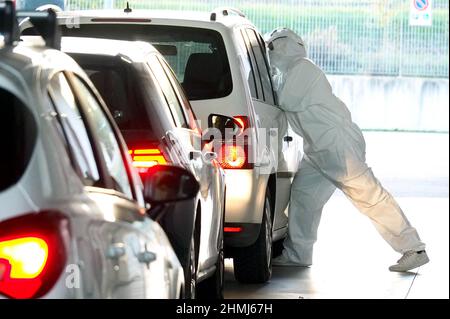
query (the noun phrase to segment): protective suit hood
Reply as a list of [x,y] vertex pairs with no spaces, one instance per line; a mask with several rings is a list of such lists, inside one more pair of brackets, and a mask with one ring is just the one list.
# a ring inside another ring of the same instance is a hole
[[302,38],[293,31],[289,29],[285,28],[277,28],[270,33],[266,35],[266,40],[269,51],[270,63],[284,72],[287,70],[287,66],[295,59],[302,58],[306,58],[306,53],[305,44]]
[[284,28],[277,28],[265,36],[269,51],[269,57],[272,70],[271,70],[274,81],[275,90],[278,91],[283,85],[285,80],[284,76],[287,72],[297,61],[306,57],[307,55],[305,45],[303,39],[290,29]]

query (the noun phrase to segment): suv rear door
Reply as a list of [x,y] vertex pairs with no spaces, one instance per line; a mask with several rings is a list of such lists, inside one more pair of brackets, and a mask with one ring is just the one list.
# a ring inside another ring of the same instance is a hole
[[[258,154],[262,159],[275,156],[275,165],[277,165],[277,193],[274,224],[275,230],[285,227],[287,220],[286,216],[284,212],[287,206],[289,199],[291,180],[297,170],[299,142],[298,137],[294,135],[288,125],[284,114],[277,106],[277,98],[273,89],[265,44],[261,36],[250,26],[240,28],[240,46],[246,53],[248,60],[248,64],[251,70],[248,80],[253,102],[257,116],[257,124],[261,131],[259,142],[260,155]],[[278,133],[270,129],[274,128],[278,128]],[[264,167],[264,159],[260,166]],[[280,135],[282,138],[273,138]]]

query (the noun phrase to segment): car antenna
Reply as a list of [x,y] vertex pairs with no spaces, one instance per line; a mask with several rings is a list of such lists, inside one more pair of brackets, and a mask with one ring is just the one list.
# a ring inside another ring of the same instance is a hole
[[132,10],[129,5],[129,3],[127,0],[127,5],[125,9],[124,10],[125,13],[131,13],[132,11]]

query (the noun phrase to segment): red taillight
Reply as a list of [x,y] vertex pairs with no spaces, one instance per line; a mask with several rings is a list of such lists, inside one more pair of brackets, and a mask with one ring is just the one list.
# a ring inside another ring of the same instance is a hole
[[67,257],[66,250],[69,233],[67,217],[58,212],[49,211],[33,214],[29,214],[5,221],[0,223],[0,293],[11,298],[38,298],[47,293],[54,285],[64,269]]
[[241,130],[241,134],[242,133],[251,126],[250,125],[249,119],[247,116],[243,116],[239,115],[240,116],[235,116],[233,117]]
[[220,149],[218,153],[218,160],[222,167],[226,169],[239,169],[244,167],[247,161],[247,156],[244,147],[237,145],[223,144]]
[[243,228],[241,227],[224,227],[224,232],[227,233],[237,233],[242,232]]
[[[249,148],[247,140],[247,136],[243,135],[250,126],[249,118],[245,116],[238,115],[233,117],[237,126],[239,127],[240,132],[236,133],[233,137],[233,141],[223,141],[220,147],[217,152],[218,156],[218,161],[224,169],[251,169],[254,167],[252,163],[249,163]],[[241,137],[244,137],[243,143],[238,143],[241,142]]]
[[131,155],[133,162],[133,166],[137,168],[140,173],[146,173],[150,167],[157,165],[163,165],[168,163],[162,152],[157,148],[149,148],[147,149],[139,149],[129,150],[129,154]]

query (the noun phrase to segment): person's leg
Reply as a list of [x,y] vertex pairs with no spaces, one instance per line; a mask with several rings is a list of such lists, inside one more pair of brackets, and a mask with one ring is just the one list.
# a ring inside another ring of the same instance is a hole
[[312,264],[312,260],[313,246],[317,239],[317,232],[323,208],[326,203],[337,188],[304,159],[300,165],[299,171],[295,177],[291,189],[291,193],[289,209],[288,235],[283,244],[284,248],[282,255],[274,260],[274,266],[281,265],[291,265],[308,266]]
[[359,176],[343,182],[338,183],[338,186],[357,208],[364,214],[369,217],[382,237],[389,243],[394,250],[402,254],[410,250],[420,251],[425,249],[425,245],[421,241],[415,228],[413,228],[396,201],[389,192],[386,191],[375,176],[369,167],[364,173]]

